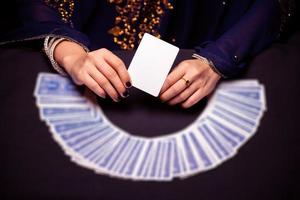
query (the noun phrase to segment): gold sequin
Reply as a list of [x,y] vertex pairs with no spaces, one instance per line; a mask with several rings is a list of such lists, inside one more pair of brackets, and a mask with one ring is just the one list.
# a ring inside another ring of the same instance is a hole
[[73,28],[73,24],[71,18],[73,16],[74,10],[75,5],[74,0],[44,0],[45,4],[55,9],[57,9],[61,17],[61,20],[65,23],[69,23]]
[[155,36],[159,38],[161,37],[157,29],[160,26],[161,18],[164,14],[166,9],[173,9],[173,7],[168,0],[125,0],[108,0],[108,2],[116,5],[116,10],[118,15],[115,19],[115,26],[108,31],[108,33],[113,35],[113,41],[117,44],[123,49],[134,49],[140,41],[145,33],[150,33]]
[[[169,10],[173,9],[173,7],[169,0],[107,0],[110,4],[115,4],[118,17],[115,17],[115,25],[107,32],[112,35],[114,43],[118,44],[122,49],[134,49],[140,41],[145,33],[150,33],[155,36],[159,38],[161,37],[158,31],[158,28],[161,22],[161,18],[164,14],[166,9]],[[73,24],[71,19],[73,15],[75,5],[74,0],[43,0],[47,5],[58,10],[61,17],[61,20],[65,23],[69,23],[73,28]]]

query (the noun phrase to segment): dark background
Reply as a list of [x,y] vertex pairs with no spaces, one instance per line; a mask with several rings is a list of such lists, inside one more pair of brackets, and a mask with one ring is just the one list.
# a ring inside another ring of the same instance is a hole
[[[137,182],[117,179],[95,174],[90,170],[82,168],[71,162],[57,143],[53,140],[45,123],[40,121],[33,93],[36,77],[39,72],[54,72],[44,54],[36,48],[36,43],[26,43],[0,47],[0,184],[0,199],[125,199],[153,199],[157,200],[178,199],[208,200],[213,199],[244,199],[300,200],[300,194],[300,138],[299,107],[300,97],[299,81],[300,69],[300,34],[294,21],[286,33],[284,39],[275,43],[251,61],[247,71],[240,78],[256,78],[266,86],[267,104],[268,109],[263,118],[255,136],[240,149],[237,155],[217,168],[183,180],[177,180],[167,183],[145,182]],[[111,121],[134,134],[148,136],[163,135],[175,130],[179,130],[194,120],[205,106],[205,100],[194,108],[187,110],[166,106],[153,98],[133,89],[129,99],[118,104],[107,101],[100,102],[106,114]],[[6,24],[6,28],[13,25],[10,21],[14,9],[2,5],[0,10],[8,11],[12,14],[1,17],[1,24]],[[128,63],[132,56],[132,52],[115,52]],[[178,62],[188,56],[189,51],[181,51]]]

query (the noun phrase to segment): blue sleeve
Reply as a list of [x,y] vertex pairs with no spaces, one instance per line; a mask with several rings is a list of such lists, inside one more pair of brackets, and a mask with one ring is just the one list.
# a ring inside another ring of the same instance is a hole
[[62,20],[59,12],[55,9],[47,5],[44,0],[18,0],[18,18],[21,23],[20,27],[10,32],[0,35],[0,44],[22,41],[38,39],[42,39],[49,35],[65,37],[78,42],[82,44],[87,47],[89,47],[89,40],[87,36],[81,32],[72,27],[70,23],[67,23]]
[[257,54],[273,41],[279,35],[280,21],[280,13],[278,0],[256,0],[242,18],[215,41],[209,41],[204,43],[199,46],[195,47],[196,52],[200,55],[212,61],[219,72],[226,77],[232,77],[240,73],[245,67],[246,61]]

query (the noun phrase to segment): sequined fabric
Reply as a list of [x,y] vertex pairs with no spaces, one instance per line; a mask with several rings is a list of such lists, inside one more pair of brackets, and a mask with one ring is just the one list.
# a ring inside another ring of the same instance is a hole
[[160,38],[160,34],[157,30],[161,22],[161,18],[164,14],[166,9],[173,9],[173,7],[168,0],[107,0],[111,3],[116,5],[117,16],[115,19],[115,26],[108,31],[108,33],[112,34],[114,42],[119,45],[121,49],[134,49],[141,39],[146,32]]
[[[160,38],[160,34],[157,30],[161,22],[161,18],[164,14],[166,9],[173,9],[172,4],[167,0],[108,0],[108,3],[114,4],[116,9],[117,15],[114,26],[107,32],[113,35],[113,41],[120,46],[121,49],[134,49],[135,47],[140,41],[142,37],[145,32],[150,33],[156,37]],[[61,17],[61,20],[65,23],[69,23],[72,27],[73,25],[71,18],[73,14],[75,5],[74,0],[45,0],[46,4],[51,7],[57,9]]]
[[295,15],[296,8],[296,4],[295,0],[279,0],[281,9],[281,22],[280,31],[281,33],[285,33],[285,32],[289,31],[291,23]]
[[45,0],[45,3],[49,6],[55,9],[59,12],[61,19],[64,23],[69,23],[73,28],[73,24],[71,18],[74,12],[74,7],[75,5],[74,0]]

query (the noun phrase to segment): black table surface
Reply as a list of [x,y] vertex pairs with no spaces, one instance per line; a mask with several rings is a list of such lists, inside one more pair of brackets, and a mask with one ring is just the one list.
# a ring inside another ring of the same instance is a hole
[[[300,98],[299,90],[300,46],[300,32],[292,37],[287,43],[276,43],[253,59],[246,73],[239,78],[244,79],[252,78],[257,79],[266,86],[267,110],[255,135],[239,151],[236,156],[214,169],[183,180],[177,179],[171,182],[138,182],[118,179],[96,174],[92,171],[78,166],[70,161],[69,157],[65,156],[61,148],[52,138],[46,124],[39,119],[38,112],[33,93],[38,72],[54,72],[47,59],[42,52],[26,47],[0,47],[0,54],[0,178],[1,184],[0,199],[11,199],[15,198],[26,199],[142,199],[160,200],[175,199],[201,200],[212,199],[237,199],[241,200],[268,199],[281,199],[293,200],[300,199],[299,170],[299,146],[300,124],[298,115]],[[107,100],[99,102],[107,117],[118,126],[136,135],[152,136],[163,135],[179,130],[192,123],[205,107],[206,101],[204,100],[192,109],[184,110],[178,107],[170,107],[156,99],[137,90],[131,89],[129,98],[119,103],[113,103]],[[133,54],[132,52],[116,52],[128,64]],[[181,51],[177,63],[181,60],[188,58],[190,51]]]

